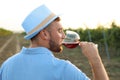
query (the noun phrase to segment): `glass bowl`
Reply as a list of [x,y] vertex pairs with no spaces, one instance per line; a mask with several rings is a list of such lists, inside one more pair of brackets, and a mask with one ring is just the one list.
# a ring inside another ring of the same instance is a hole
[[80,37],[79,34],[73,31],[67,30],[66,32],[66,36],[62,43],[64,46],[71,49],[72,48],[76,48],[79,44]]

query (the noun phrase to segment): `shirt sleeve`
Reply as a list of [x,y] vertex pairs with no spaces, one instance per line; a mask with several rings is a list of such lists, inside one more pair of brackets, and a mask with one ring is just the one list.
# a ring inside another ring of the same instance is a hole
[[63,80],[90,80],[83,72],[70,62],[68,60],[67,63],[64,69],[65,69],[64,72],[64,76],[63,74],[64,78]]

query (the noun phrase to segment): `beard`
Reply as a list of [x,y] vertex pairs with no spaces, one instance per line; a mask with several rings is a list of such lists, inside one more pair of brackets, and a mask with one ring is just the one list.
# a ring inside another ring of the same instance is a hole
[[63,50],[63,49],[62,45],[57,44],[56,42],[51,39],[50,38],[49,43],[50,48],[49,49],[54,52],[62,52]]

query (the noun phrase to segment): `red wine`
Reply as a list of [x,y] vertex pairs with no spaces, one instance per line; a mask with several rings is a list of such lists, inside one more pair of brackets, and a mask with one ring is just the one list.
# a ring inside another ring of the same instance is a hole
[[79,42],[64,42],[62,43],[65,47],[70,48],[74,48],[78,46]]

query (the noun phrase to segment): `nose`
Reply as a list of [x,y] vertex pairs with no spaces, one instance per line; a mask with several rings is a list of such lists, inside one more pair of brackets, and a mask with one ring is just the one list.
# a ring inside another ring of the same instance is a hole
[[63,33],[62,37],[64,40],[66,36],[64,32]]

